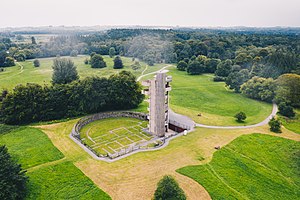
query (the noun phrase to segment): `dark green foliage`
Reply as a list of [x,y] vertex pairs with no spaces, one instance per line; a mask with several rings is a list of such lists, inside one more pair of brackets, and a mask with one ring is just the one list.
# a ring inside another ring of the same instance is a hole
[[113,68],[116,69],[121,69],[125,66],[123,66],[122,58],[121,60],[120,56],[116,56],[114,59],[114,64]]
[[109,55],[111,58],[115,56],[116,52],[114,47],[111,47],[109,50]]
[[72,50],[70,54],[71,57],[77,57],[78,55],[78,51],[76,50]]
[[96,54],[92,56],[90,62],[92,68],[102,68],[106,67],[106,64],[102,56],[98,54]]
[[33,61],[34,67],[40,67],[40,63],[38,59],[36,59]]
[[190,61],[187,68],[187,73],[193,75],[198,75],[204,73],[205,69],[205,65],[197,59]]
[[15,54],[14,57],[18,62],[21,62],[26,60],[26,55],[23,53],[19,52]]
[[4,199],[2,200],[8,199],[15,200],[24,199],[26,194],[26,184],[28,179],[25,174],[25,172],[27,172],[22,170],[21,165],[17,164],[11,157],[8,152],[6,146],[0,146],[0,199]]
[[0,124],[0,135],[3,134],[8,133],[18,128],[19,128],[19,126],[15,126],[3,124]]
[[52,81],[53,84],[64,84],[69,83],[75,80],[79,79],[79,78],[76,67],[73,61],[69,59],[63,58],[56,58],[53,62],[53,67],[52,65],[53,70]]
[[89,64],[89,59],[87,57],[84,61],[84,64],[87,65]]
[[226,77],[226,81],[225,82],[228,87],[229,85],[229,88],[234,90],[236,92],[240,92],[240,86],[244,83],[249,80],[249,71],[247,69],[243,69],[243,70],[236,72],[232,72]]
[[179,61],[179,63],[177,65],[177,69],[181,71],[185,71],[187,68],[188,65],[185,61],[181,60],[183,61]]
[[77,116],[83,114],[94,113],[107,110],[126,109],[136,108],[142,101],[144,97],[141,93],[141,87],[135,80],[135,76],[129,72],[123,71],[108,78],[89,77],[81,81],[76,81],[69,84],[56,84],[52,86],[45,86],[43,87],[36,84],[19,85],[3,99],[2,104],[0,104],[0,117],[6,124],[24,124],[32,122],[45,121]]
[[241,92],[247,96],[251,98],[269,102],[272,102],[275,96],[275,92],[276,86],[274,81],[272,78],[268,78],[268,79],[255,76],[251,79],[249,80],[241,86]]
[[244,112],[241,112],[237,113],[234,117],[236,118],[237,122],[243,122],[246,118],[246,114]]
[[215,82],[224,82],[226,79],[226,77],[216,76],[213,78],[214,83]]
[[230,60],[226,60],[218,64],[217,69],[215,72],[216,76],[226,77],[230,74],[232,66],[232,61]]
[[300,75],[294,74],[283,74],[285,75],[281,75],[276,81],[277,86],[276,95],[276,102],[278,103],[284,101],[284,102],[288,102],[294,107],[300,107]]
[[277,133],[281,133],[281,124],[280,120],[276,119],[274,117],[268,122],[270,123],[268,123],[270,127],[270,131]]
[[295,116],[295,113],[292,106],[289,105],[285,102],[280,102],[278,106],[279,110],[279,114],[281,114],[282,115],[290,118]]
[[11,57],[6,57],[5,59],[4,66],[8,67],[13,66],[15,66],[15,63],[13,58]]
[[35,39],[36,38],[32,36],[31,39],[32,42],[30,42],[34,45],[36,45],[37,44]]
[[186,198],[186,197],[183,190],[181,189],[175,179],[171,176],[164,176],[159,182],[157,186],[157,188],[154,195],[154,200],[185,200]]

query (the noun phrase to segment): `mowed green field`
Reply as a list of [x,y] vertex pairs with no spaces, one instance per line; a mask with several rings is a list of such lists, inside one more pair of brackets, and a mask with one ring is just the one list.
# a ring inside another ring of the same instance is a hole
[[300,153],[300,143],[295,141],[266,135],[256,134],[252,134],[239,137],[229,144],[222,148],[214,154],[211,162],[207,164],[198,166],[190,166],[179,169],[178,172],[193,179],[203,186],[209,193],[212,199],[268,199],[289,200],[299,199],[300,193],[299,159]]
[[[12,89],[18,84],[35,83],[42,84],[46,84],[50,83],[52,75],[52,71],[53,58],[44,58],[40,59],[41,67],[33,67],[33,60],[22,62],[17,63],[16,66],[12,67],[5,68],[5,71],[0,73],[0,89]],[[140,62],[141,66],[138,70],[133,70],[131,66],[134,62],[131,58],[125,57],[121,57],[124,65],[124,69],[113,69],[113,59],[108,56],[102,56],[107,64],[106,68],[99,69],[93,68],[89,65],[84,65],[84,60],[90,56],[79,56],[77,57],[64,57],[72,59],[77,67],[78,72],[81,79],[90,76],[96,76],[107,77],[111,75],[119,72],[123,70],[131,71],[134,75],[139,76],[143,72],[146,67],[146,63]],[[159,65],[149,67],[146,71],[147,73],[162,67],[160,63]]]
[[[194,120],[195,122],[210,125],[243,125],[254,124],[263,121],[268,116],[269,116],[272,110],[272,105],[270,104],[254,100],[226,89],[224,82],[213,82],[213,75],[211,74],[197,75],[193,76],[181,71],[172,68],[169,73],[174,78],[171,84],[172,90],[170,93],[170,100],[171,108],[176,112],[187,116]],[[233,116],[240,111],[246,112],[247,118],[244,123],[238,123]],[[201,116],[197,116],[200,112]]]
[[9,133],[0,135],[0,145],[6,145],[8,149],[10,154],[22,164],[23,169],[25,169],[53,161],[60,159],[64,157],[60,151],[55,148],[47,136],[41,131],[39,129],[27,127],[22,127]]
[[132,145],[142,143],[148,141],[154,137],[142,131],[142,129],[147,128],[148,122],[133,118],[128,118],[122,117],[124,118],[113,118],[98,120],[91,123],[83,127],[80,132],[80,136],[82,141],[86,144],[92,148],[101,155],[105,155],[109,153],[112,154],[121,150],[121,149],[125,149]]
[[0,145],[6,145],[12,157],[18,161],[22,166],[22,168],[27,170],[27,176],[29,177],[28,188],[28,193],[26,199],[105,199],[111,199],[107,194],[100,189],[76,167],[74,166],[72,162],[66,160],[61,152],[55,147],[47,136],[39,129],[28,127],[22,127],[9,132],[0,134]]
[[300,109],[294,109],[294,110],[296,114],[296,116],[295,117],[291,119],[284,117],[280,115],[279,116],[280,120],[285,128],[286,128],[296,133],[300,134]]

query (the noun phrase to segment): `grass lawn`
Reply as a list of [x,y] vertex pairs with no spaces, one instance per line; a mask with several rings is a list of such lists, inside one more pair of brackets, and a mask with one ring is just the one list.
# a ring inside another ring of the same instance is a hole
[[140,120],[133,118],[110,118],[108,119],[104,119],[95,121],[83,127],[80,132],[80,136],[83,141],[97,152],[103,155],[107,155],[107,152],[114,153],[122,149],[127,149],[130,145],[137,144],[148,141],[153,138],[152,137],[143,133],[142,129],[147,127],[148,122]]
[[[33,60],[29,60],[15,65],[17,66],[5,68],[5,71],[0,73],[0,89],[12,89],[18,84],[35,83],[42,84],[46,84],[50,83],[52,75],[52,70],[53,58],[42,58],[38,60],[40,60],[41,66],[37,68],[33,66]],[[131,66],[134,63],[131,58],[125,57],[121,57],[124,65],[124,69],[113,69],[113,59],[108,56],[103,56],[105,61],[107,64],[107,68],[97,69],[93,68],[89,65],[84,65],[84,60],[90,56],[79,56],[77,57],[66,57],[72,59],[77,67],[80,78],[84,78],[88,76],[95,76],[107,77],[115,73],[119,72],[123,70],[131,71],[134,75],[139,76],[145,68],[146,66],[145,62],[140,62],[141,66],[138,70],[133,70]],[[165,65],[162,64],[158,64],[154,66],[149,66],[145,73],[147,73],[158,70]],[[21,64],[23,67],[22,71],[20,66]]]
[[300,134],[300,109],[295,109],[296,115],[293,119],[291,119],[284,117],[280,115],[279,114],[279,118],[282,123],[284,127],[296,133]]
[[60,159],[64,157],[62,153],[58,150],[57,150],[49,139],[41,130],[34,128],[26,127],[22,127],[11,132],[0,136],[0,145],[6,145],[10,154],[16,159],[17,159],[20,164],[22,164],[22,168],[25,169],[39,165],[45,163],[53,161]]
[[[237,113],[241,111],[245,112],[248,117],[242,125],[254,124],[262,121],[272,112],[272,105],[270,104],[254,100],[243,96],[243,95],[235,93],[226,89],[224,82],[213,82],[213,75],[207,74],[195,76],[189,75],[185,72],[179,71],[173,68],[171,69],[169,74],[173,76],[173,80],[171,84],[172,90],[170,93],[170,100],[171,108],[176,112],[188,116],[196,122],[211,125],[241,125],[241,123],[236,122],[233,116]],[[201,117],[197,116],[201,112]]]
[[213,199],[279,199],[277,200],[286,199],[298,199],[300,194],[299,158],[300,154],[300,143],[295,141],[266,135],[255,134],[245,136],[241,136],[215,153],[211,162],[204,165],[190,166],[179,169],[178,172],[193,179],[205,187]]
[[86,199],[88,200],[93,199],[97,199],[106,200],[111,199],[106,193],[101,190],[87,177],[77,168],[70,162],[65,162],[50,166],[44,167],[28,173],[27,174],[29,177],[29,193],[26,199]]

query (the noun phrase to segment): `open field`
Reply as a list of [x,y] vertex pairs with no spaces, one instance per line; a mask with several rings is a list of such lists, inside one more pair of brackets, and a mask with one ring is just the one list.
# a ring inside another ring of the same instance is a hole
[[112,163],[107,163],[102,161],[98,161],[89,156],[86,152],[68,137],[76,120],[48,125],[39,126],[48,136],[56,147],[66,156],[66,159],[71,161],[87,176],[96,184],[114,199],[123,199],[121,200],[133,199],[137,200],[142,199],[152,199],[157,183],[164,175],[169,174],[174,176],[187,195],[189,199],[210,199],[209,195],[203,187],[195,181],[189,178],[176,173],[177,169],[190,165],[196,165],[208,163],[211,159],[213,154],[216,150],[213,148],[217,145],[223,146],[229,143],[236,138],[244,134],[259,133],[268,134],[300,141],[300,136],[285,129],[282,134],[274,134],[269,132],[268,126],[265,126],[247,129],[230,130],[198,128],[186,136],[179,137],[171,141],[169,145],[161,150],[149,152],[144,152],[135,154]]
[[0,135],[0,145],[6,145],[11,155],[19,161],[22,165],[23,169],[25,169],[53,161],[63,158],[63,154],[56,149],[53,145],[49,139],[41,130],[34,128],[26,127],[22,127],[11,132],[7,134]]
[[300,134],[300,109],[295,109],[296,115],[293,119],[289,119],[280,115],[279,114],[279,118],[283,125],[284,126],[288,129],[296,133]]
[[[270,104],[254,100],[243,96],[243,95],[235,93],[226,89],[224,82],[212,82],[213,75],[209,74],[194,76],[188,75],[184,72],[171,68],[169,74],[173,76],[172,86],[172,90],[170,93],[171,98],[170,99],[171,108],[176,112],[187,116],[194,120],[195,122],[210,125],[241,125],[241,123],[236,122],[233,116],[237,113],[241,111],[245,112],[247,116],[244,125],[254,124],[262,121],[272,112],[272,105]],[[202,116],[197,116],[200,112]]]
[[82,141],[93,149],[100,154],[105,155],[108,153],[112,154],[121,150],[121,149],[125,149],[133,145],[140,144],[144,142],[148,141],[154,137],[142,131],[142,129],[146,128],[148,123],[147,121],[144,121],[133,118],[110,118],[108,119],[104,119],[95,121],[83,127],[80,132],[80,136]]
[[[17,63],[16,66],[12,67],[5,68],[5,71],[0,73],[0,89],[10,89],[14,88],[18,84],[25,84],[29,82],[32,83],[46,84],[50,83],[52,74],[52,70],[53,58],[43,58],[38,60],[40,60],[41,66],[37,68],[33,66],[33,61],[29,60],[24,62]],[[66,57],[72,59],[77,67],[80,78],[84,78],[90,76],[96,76],[107,77],[122,70],[131,71],[134,75],[139,76],[144,70],[147,64],[140,62],[141,66],[138,70],[133,70],[131,66],[134,63],[131,58],[125,57],[121,57],[124,65],[124,69],[113,69],[113,59],[108,56],[102,56],[107,64],[106,68],[99,69],[93,68],[89,65],[84,65],[84,60],[90,56],[79,56],[77,57]],[[147,73],[152,72],[157,70],[164,66],[163,64],[159,64],[154,66],[148,66],[148,69],[144,72]]]
[[110,199],[110,197],[100,189],[87,177],[83,173],[64,157],[64,155],[54,146],[49,138],[39,129],[28,127],[22,127],[9,132],[0,134],[0,145],[6,145],[13,158],[18,160],[24,170],[25,168],[30,179],[28,186],[29,187],[28,194],[26,199]]
[[300,194],[299,160],[300,150],[300,143],[295,141],[285,139],[276,137],[258,134],[251,134],[253,135],[241,136],[215,153],[211,162],[207,164],[198,166],[190,166],[179,169],[178,172],[195,180],[200,184],[204,186],[213,199],[276,199],[280,200],[282,199],[289,200],[298,199]]
[[27,174],[30,178],[29,187],[30,192],[26,199],[83,199],[89,200],[92,199],[97,199],[106,200],[111,199],[108,195],[94,185],[92,181],[87,177],[77,168],[70,162],[66,161],[58,164],[37,169],[38,170],[28,172]]

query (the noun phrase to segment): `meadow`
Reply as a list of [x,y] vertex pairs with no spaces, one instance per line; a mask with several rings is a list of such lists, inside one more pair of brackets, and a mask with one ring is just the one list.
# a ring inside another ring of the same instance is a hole
[[255,134],[245,136],[241,136],[215,153],[214,153],[212,161],[204,165],[190,166],[179,169],[178,172],[195,180],[205,188],[213,199],[279,199],[277,200],[286,199],[298,199],[300,194],[299,160],[300,150],[300,143],[295,141],[266,135]]
[[[173,79],[171,84],[172,90],[170,93],[170,104],[173,111],[187,116],[194,120],[195,122],[210,125],[245,125],[254,124],[262,121],[272,112],[272,105],[267,103],[258,101],[251,99],[227,89],[224,82],[213,82],[213,75],[211,74],[195,75],[193,76],[181,71],[172,68],[168,74],[172,75]],[[238,123],[233,116],[242,110],[247,116],[247,118],[244,123]]]
[[287,118],[283,116],[279,115],[279,118],[282,123],[283,126],[292,131],[296,133],[300,134],[300,109],[294,109],[295,113],[296,113],[295,117],[291,118]]
[[82,141],[89,146],[98,153],[102,155],[105,155],[109,153],[112,154],[128,147],[146,142],[153,138],[152,136],[144,132],[143,133],[143,129],[147,127],[148,122],[140,120],[133,118],[111,118],[105,119],[95,121],[83,127],[80,132],[80,136]]
[[0,145],[6,145],[10,154],[12,155],[13,159],[17,160],[27,172],[27,176],[29,177],[28,188],[28,193],[26,199],[105,199],[111,199],[107,194],[100,189],[76,167],[74,166],[72,162],[68,161],[62,153],[56,148],[48,137],[40,129],[29,127],[19,127],[21,128],[6,127],[6,132],[4,132],[4,125],[1,126],[2,132],[0,135]]
[[[43,84],[50,84],[52,75],[52,71],[53,58],[41,58],[40,61],[40,67],[33,67],[33,60],[28,60],[24,62],[20,62],[15,65],[17,66],[5,68],[5,71],[0,73],[0,89],[7,89],[11,90],[18,84],[34,83]],[[124,69],[113,69],[113,59],[108,56],[102,56],[107,64],[106,68],[99,69],[93,68],[89,65],[84,64],[84,60],[90,56],[79,56],[77,57],[65,57],[72,59],[76,66],[77,66],[77,70],[80,77],[82,79],[89,76],[94,76],[107,77],[111,75],[119,72],[123,70],[131,71],[134,75],[138,76],[146,69],[146,64],[140,61],[140,68],[136,70],[132,69],[131,65],[135,62],[131,58],[125,57],[121,57],[124,65]],[[149,66],[145,73],[155,71],[163,65],[161,64],[153,66]]]

